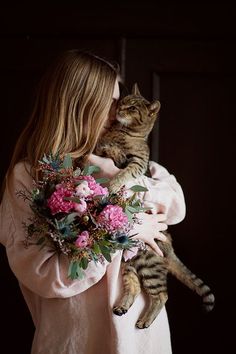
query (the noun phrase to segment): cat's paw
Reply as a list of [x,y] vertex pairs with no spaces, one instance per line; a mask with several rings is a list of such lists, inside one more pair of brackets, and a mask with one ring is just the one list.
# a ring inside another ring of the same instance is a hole
[[150,326],[152,322],[148,321],[140,320],[138,320],[136,324],[136,327],[140,329],[148,328]]
[[113,194],[117,194],[120,190],[122,186],[119,182],[115,181],[113,181],[115,182],[111,181],[108,187],[110,193]]
[[119,316],[120,316],[124,315],[127,311],[128,310],[123,307],[122,307],[117,306],[113,308],[113,313]]

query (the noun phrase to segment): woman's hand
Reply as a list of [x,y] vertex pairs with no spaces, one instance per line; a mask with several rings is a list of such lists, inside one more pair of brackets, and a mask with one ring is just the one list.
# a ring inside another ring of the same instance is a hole
[[138,234],[133,237],[133,239],[138,239],[149,245],[158,255],[163,256],[162,252],[155,241],[155,239],[162,241],[166,241],[167,239],[165,235],[161,232],[167,230],[167,225],[163,221],[167,220],[166,219],[166,215],[164,214],[156,214],[138,213],[137,216],[141,223],[139,224],[135,224],[134,228],[131,233],[136,233]]
[[90,154],[88,160],[88,162],[92,165],[97,166],[100,168],[100,172],[99,172],[93,175],[97,178],[104,177],[105,177],[110,179],[116,175],[120,170],[120,169],[116,167],[112,159],[98,156],[93,154]]
[[[139,239],[150,246],[153,250],[161,256],[163,256],[162,252],[155,241],[157,239],[162,241],[166,241],[167,239],[165,235],[160,232],[167,230],[167,225],[162,221],[166,221],[166,214],[156,214],[138,213],[137,216],[141,223],[139,224],[135,224],[132,233],[136,233],[138,234],[132,238],[135,239]],[[93,174],[95,178],[105,177],[110,179],[116,175],[120,170],[120,169],[116,167],[112,159],[98,156],[93,154],[90,154],[88,161],[91,165],[99,166],[100,172]]]

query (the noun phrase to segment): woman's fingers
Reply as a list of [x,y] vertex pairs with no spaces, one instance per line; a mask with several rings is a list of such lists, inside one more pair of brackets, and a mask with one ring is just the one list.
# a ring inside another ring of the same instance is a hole
[[150,225],[150,223],[155,224],[159,224],[157,223],[162,222],[166,220],[166,214],[150,214],[142,212],[141,212],[137,214],[138,219],[143,222],[148,222]]
[[156,243],[155,241],[151,242],[149,244],[152,249],[159,255],[162,257],[164,256],[163,253],[159,247]]
[[158,231],[163,231],[167,230],[167,224],[159,222],[159,223],[156,224],[157,230]]
[[160,232],[159,231],[155,237],[155,239],[159,240],[164,242],[167,241],[167,237],[162,233]]
[[115,165],[113,160],[109,158],[102,157],[92,154],[90,154],[88,160],[90,164],[97,166],[100,168],[100,172],[96,174],[96,177],[104,177],[111,178],[117,174],[120,170]]
[[166,236],[160,231],[164,231],[167,230],[167,224],[163,221],[167,220],[165,214],[159,214],[155,215],[153,214],[139,213],[138,218],[141,222],[140,224],[136,224],[133,231],[137,233],[134,237],[134,239],[139,239],[150,246],[155,252],[161,256],[163,256],[162,252],[158,246],[155,240],[159,240],[164,242],[168,240],[167,239]]
[[162,222],[166,220],[166,214],[161,214],[163,213],[159,214],[156,214],[156,218],[158,222]]

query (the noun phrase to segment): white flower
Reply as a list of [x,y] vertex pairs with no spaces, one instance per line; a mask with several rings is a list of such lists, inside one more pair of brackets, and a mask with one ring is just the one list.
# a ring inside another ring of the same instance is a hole
[[84,198],[94,193],[93,192],[90,188],[89,189],[88,182],[84,180],[74,189],[76,190],[75,195],[79,197],[84,197]]

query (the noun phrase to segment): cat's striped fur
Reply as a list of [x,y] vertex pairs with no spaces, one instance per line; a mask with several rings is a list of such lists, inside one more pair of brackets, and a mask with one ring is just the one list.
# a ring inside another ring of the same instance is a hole
[[158,245],[164,254],[164,258],[160,256],[149,247],[145,250],[139,250],[136,256],[130,260],[122,263],[123,293],[118,305],[113,308],[113,312],[118,315],[122,315],[127,312],[142,289],[143,289],[148,296],[149,300],[149,306],[143,317],[137,321],[136,326],[141,329],[149,327],[156,318],[162,308],[165,304],[168,298],[167,283],[167,276],[169,272],[192,290],[202,297],[204,309],[208,312],[212,310],[214,306],[214,296],[208,286],[185,266],[176,255],[173,248],[170,234],[166,232],[162,232],[167,236],[167,242],[157,241]]
[[[213,310],[214,302],[214,296],[208,286],[206,285],[183,264],[176,255],[172,246],[172,241],[169,233],[164,232],[168,238],[167,242],[157,241],[158,245],[163,252],[164,257],[159,256],[148,245],[146,250],[139,250],[138,254],[128,262],[122,262],[122,270],[124,287],[123,290],[123,295],[119,303],[114,307],[113,312],[118,315],[122,315],[127,312],[142,288],[148,296],[150,301],[149,306],[143,317],[138,320],[136,324],[137,328],[145,328],[150,326],[166,302],[168,297],[167,286],[167,274],[170,273],[202,297],[204,306],[207,311]],[[117,166],[124,169],[110,182],[110,189],[115,192],[123,185],[132,178],[138,177],[146,172],[149,159],[149,150],[147,140],[158,114],[160,107],[159,101],[150,103],[142,97],[138,89],[137,85],[134,85],[131,95],[124,97],[118,105],[118,120],[107,134],[103,136],[96,151],[97,155],[106,156],[112,158]]]

